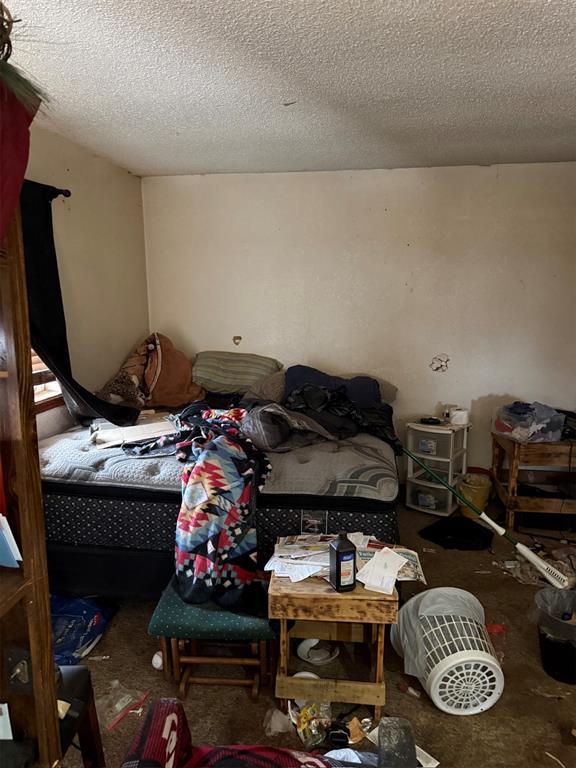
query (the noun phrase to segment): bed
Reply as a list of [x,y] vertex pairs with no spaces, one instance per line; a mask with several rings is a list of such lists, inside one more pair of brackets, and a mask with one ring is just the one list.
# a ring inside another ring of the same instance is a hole
[[[52,590],[78,594],[97,594],[122,598],[157,598],[174,571],[174,536],[180,501],[181,474],[184,464],[172,456],[137,458],[126,456],[121,448],[98,449],[91,441],[89,428],[77,427],[43,440],[39,444],[44,502],[49,571]],[[306,532],[337,532],[341,530],[361,530],[391,543],[398,541],[395,504],[398,493],[398,478],[393,450],[388,444],[370,435],[361,433],[347,440],[317,443],[285,453],[268,453],[272,471],[256,502],[256,521],[259,561],[261,565],[269,558],[277,536]]]

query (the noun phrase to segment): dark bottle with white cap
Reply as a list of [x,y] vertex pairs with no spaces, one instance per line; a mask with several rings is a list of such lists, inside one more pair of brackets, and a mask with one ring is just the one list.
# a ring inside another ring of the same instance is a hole
[[343,531],[338,534],[338,537],[330,542],[330,584],[337,592],[344,592],[354,590],[356,583],[356,547],[347,537],[347,533]]

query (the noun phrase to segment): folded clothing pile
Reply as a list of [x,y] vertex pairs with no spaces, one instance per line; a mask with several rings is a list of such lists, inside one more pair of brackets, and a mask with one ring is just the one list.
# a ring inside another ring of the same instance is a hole
[[516,401],[500,408],[495,416],[493,424],[493,430],[517,442],[555,442],[561,439],[565,418],[564,414],[547,405],[538,402],[528,403],[520,401]]

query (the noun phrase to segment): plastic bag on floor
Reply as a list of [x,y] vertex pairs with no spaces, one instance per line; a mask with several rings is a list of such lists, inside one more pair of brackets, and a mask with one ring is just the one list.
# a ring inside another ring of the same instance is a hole
[[54,654],[55,660],[58,665],[74,665],[91,651],[101,638],[109,621],[115,613],[115,609],[95,599],[81,598],[71,598],[52,595],[50,599]]
[[100,722],[105,724],[106,730],[110,731],[129,714],[142,715],[144,708],[144,704],[150,695],[148,691],[142,691],[128,688],[122,685],[119,680],[116,679],[111,681],[109,691],[105,694],[96,698],[96,707]]

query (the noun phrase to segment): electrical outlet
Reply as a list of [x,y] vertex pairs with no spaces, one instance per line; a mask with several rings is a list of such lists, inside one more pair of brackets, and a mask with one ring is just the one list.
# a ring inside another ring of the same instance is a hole
[[31,695],[33,692],[31,663],[29,650],[24,648],[5,648],[4,671],[7,678],[6,682],[9,688],[15,693]]

